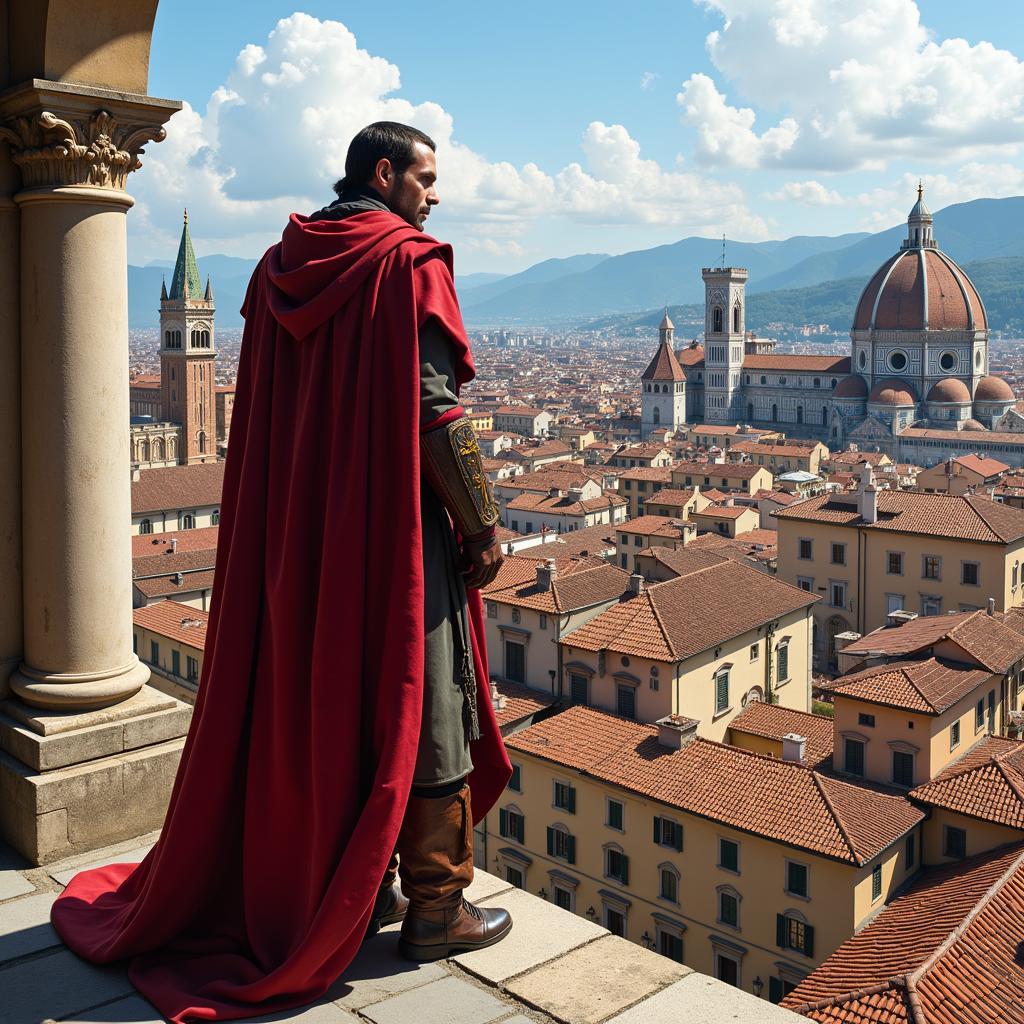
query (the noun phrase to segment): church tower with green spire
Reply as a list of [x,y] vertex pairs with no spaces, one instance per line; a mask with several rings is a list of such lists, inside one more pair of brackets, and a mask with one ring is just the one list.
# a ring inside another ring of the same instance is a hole
[[215,312],[212,288],[209,279],[203,289],[189,229],[188,216],[186,209],[178,253],[169,289],[163,285],[160,302],[161,346],[160,350],[162,415],[165,421],[180,424],[182,428],[177,460],[182,465],[216,461],[216,434],[214,316]]

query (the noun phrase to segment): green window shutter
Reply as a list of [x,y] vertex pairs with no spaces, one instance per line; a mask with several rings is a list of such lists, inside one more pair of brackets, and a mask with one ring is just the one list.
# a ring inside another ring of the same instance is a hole
[[776,1004],[780,1003],[784,995],[782,983],[780,979],[774,976],[770,976],[769,981],[769,1002]]
[[574,835],[568,835],[568,864],[575,864],[576,860],[576,840]]
[[508,826],[508,813],[506,809],[499,809],[499,832],[501,837],[508,837],[509,833]]
[[629,859],[628,855],[622,853],[621,860],[621,881],[623,885],[629,885]]
[[681,825],[677,823],[674,830],[674,847],[677,851],[681,852],[683,848],[683,829]]
[[787,948],[787,918],[783,915],[778,913],[776,924],[776,945],[783,949]]
[[547,829],[547,854],[550,856],[554,854],[554,845],[555,841],[554,836],[554,830],[550,825]]
[[660,844],[661,840],[661,821],[660,817],[656,816],[653,819],[653,840],[655,844]]
[[808,924],[804,928],[805,938],[803,952],[807,957],[813,957],[814,953],[814,927]]
[[525,818],[523,815],[519,815],[516,820],[516,837],[520,843],[525,843],[524,835],[525,833]]
[[571,785],[567,787],[567,811],[574,814],[576,809],[576,790]]

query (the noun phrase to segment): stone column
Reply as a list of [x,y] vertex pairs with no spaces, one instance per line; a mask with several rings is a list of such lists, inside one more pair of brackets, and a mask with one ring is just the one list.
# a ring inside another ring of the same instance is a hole
[[145,142],[164,138],[163,124],[178,104],[36,80],[3,97],[4,127],[0,129],[21,172],[23,188],[13,196],[21,215],[21,340],[24,659],[9,681],[13,692],[32,707],[80,712],[114,705],[139,692],[150,672],[132,651],[127,303],[126,213],[133,201],[123,188]]

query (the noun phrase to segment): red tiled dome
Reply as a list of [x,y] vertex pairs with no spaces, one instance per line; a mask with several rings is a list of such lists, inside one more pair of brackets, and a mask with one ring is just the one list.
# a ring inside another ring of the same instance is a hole
[[927,397],[927,401],[941,403],[971,403],[970,393],[967,387],[961,380],[954,378],[947,378],[936,383],[930,390]]
[[964,421],[961,428],[966,431],[985,431],[987,428],[982,423],[975,419],[971,418]]
[[982,378],[977,387],[974,395],[975,401],[1013,401],[1015,397],[1011,389],[1003,378],[992,375]]
[[985,330],[988,326],[982,302],[972,282],[956,263],[938,249],[904,249],[884,263],[871,279],[861,295],[854,318],[853,329],[908,330]]
[[872,389],[868,398],[869,402],[881,405],[903,406],[916,404],[917,400],[907,383],[899,379],[891,378],[879,382]]
[[868,393],[868,388],[863,378],[858,375],[849,375],[840,380],[833,393],[833,397],[840,398],[865,398]]

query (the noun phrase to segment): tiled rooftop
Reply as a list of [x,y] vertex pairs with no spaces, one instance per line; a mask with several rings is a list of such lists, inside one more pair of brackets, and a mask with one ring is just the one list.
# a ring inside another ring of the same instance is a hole
[[221,462],[141,470],[139,481],[133,481],[131,485],[131,509],[133,515],[170,509],[216,505],[220,503],[223,486],[225,463]]
[[[499,945],[434,963],[415,964],[397,956],[395,924],[368,941],[351,966],[317,1002],[306,1007],[245,1020],[305,1024],[665,1024],[797,1024],[799,1017],[731,986],[696,973],[478,870],[468,896],[485,905],[504,905],[514,914],[514,931]],[[52,1024],[56,1020],[78,1024],[155,1024],[166,1021],[130,984],[125,963],[95,966],[66,949],[49,923],[50,905],[67,882],[82,867],[141,860],[158,836],[153,834],[46,867],[32,868],[0,843],[0,1024]]]

